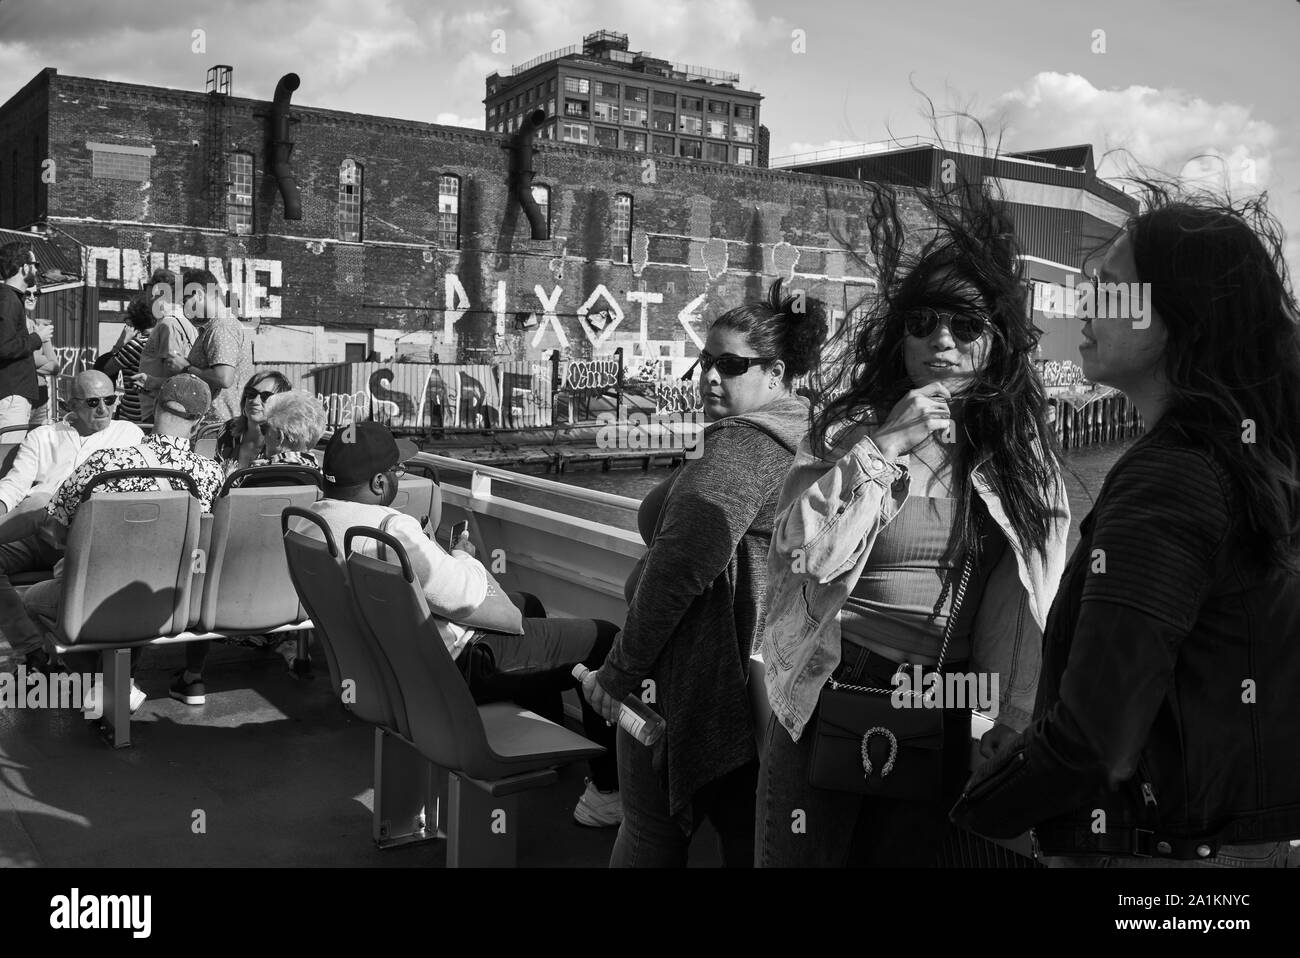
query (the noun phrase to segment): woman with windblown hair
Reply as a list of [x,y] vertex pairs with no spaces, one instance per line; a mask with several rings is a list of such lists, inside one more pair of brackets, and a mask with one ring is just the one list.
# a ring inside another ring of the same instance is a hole
[[[1300,838],[1300,529],[1300,317],[1284,264],[1281,228],[1259,199],[1235,204],[1207,194],[1185,196],[1147,181],[1148,201],[1102,255],[1092,302],[1081,302],[1081,364],[1088,379],[1118,388],[1136,405],[1149,429],[1109,472],[1061,583],[1045,632],[1043,673],[1032,726],[978,772],[953,814],[956,821],[992,838],[1018,834],[1033,825],[1039,848],[1058,865],[1284,867],[1290,839]],[[1118,292],[1143,291],[1142,316],[1124,315]]]
[[[812,755],[821,716],[818,701],[829,679],[863,688],[892,690],[897,672],[914,677],[942,662],[944,672],[975,673],[1000,694],[984,706],[998,718],[980,745],[986,757],[1028,723],[1038,677],[1040,634],[1062,568],[1069,520],[1066,496],[1046,419],[1046,399],[1031,359],[1040,334],[1027,317],[1024,280],[1009,218],[1002,205],[975,186],[961,186],[944,196],[919,197],[938,224],[919,244],[904,237],[897,196],[886,187],[872,187],[871,245],[879,278],[877,297],[841,351],[838,367],[819,392],[810,429],[781,491],[769,558],[769,603],[762,649],[771,717],[764,732],[757,809],[756,861],[761,866],[934,865],[949,828],[947,814],[970,770],[971,702],[943,709],[941,757],[923,797],[892,798],[812,784]],[[844,769],[830,769],[843,780],[864,780],[855,744]],[[888,754],[874,754],[877,779]]]

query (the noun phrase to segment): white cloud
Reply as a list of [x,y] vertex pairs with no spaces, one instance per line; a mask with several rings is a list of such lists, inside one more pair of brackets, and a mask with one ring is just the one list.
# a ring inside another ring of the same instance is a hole
[[435,124],[444,125],[466,127],[482,130],[484,129],[485,119],[483,115],[464,117],[452,112],[443,112],[436,115]]
[[1250,107],[1232,103],[1212,103],[1178,89],[1159,89],[1136,85],[1116,90],[1097,89],[1084,76],[1047,72],[1036,75],[1023,86],[1000,97],[984,119],[991,135],[1002,129],[1004,149],[1018,150],[1092,143],[1102,176],[1115,176],[1134,171],[1137,165],[1168,174],[1178,174],[1248,193],[1267,188],[1272,172],[1272,155],[1280,136],[1270,123],[1252,118]]

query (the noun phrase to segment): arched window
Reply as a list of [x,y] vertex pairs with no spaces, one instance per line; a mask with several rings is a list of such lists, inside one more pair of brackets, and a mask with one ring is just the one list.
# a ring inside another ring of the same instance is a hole
[[345,158],[340,166],[339,176],[338,221],[337,237],[340,241],[351,242],[362,242],[363,184],[364,171],[362,166],[350,158]]
[[618,193],[614,199],[614,216],[611,259],[618,263],[629,263],[631,259],[631,237],[633,217],[633,200],[630,194]]
[[551,235],[550,212],[550,187],[543,185],[533,185],[531,189],[533,199],[540,208],[546,227],[546,238],[549,239]]
[[251,153],[239,151],[228,154],[228,167],[229,175],[226,199],[227,232],[238,235],[245,235],[253,233],[253,158]]
[[460,249],[460,177],[452,174],[440,176],[439,187],[438,220],[438,238],[440,246],[446,249]]

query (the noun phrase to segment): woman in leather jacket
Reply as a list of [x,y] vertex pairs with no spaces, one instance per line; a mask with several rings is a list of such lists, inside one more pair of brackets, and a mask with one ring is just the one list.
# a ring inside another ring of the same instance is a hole
[[1233,206],[1204,195],[1182,196],[1149,182],[1146,207],[1105,250],[1093,292],[1080,302],[1082,368],[1088,379],[1119,388],[1135,403],[1149,430],[1113,467],[1088,518],[1049,615],[1034,723],[977,772],[953,812],[953,820],[993,838],[1016,836],[1033,825],[1039,849],[1057,865],[1285,865],[1288,839],[1300,837],[1300,645],[1300,478],[1300,350],[1296,304],[1284,264],[1280,228],[1259,200]]

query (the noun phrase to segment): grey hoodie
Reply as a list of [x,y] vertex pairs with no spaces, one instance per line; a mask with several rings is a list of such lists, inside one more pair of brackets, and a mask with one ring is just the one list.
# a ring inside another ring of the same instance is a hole
[[689,831],[691,798],[701,787],[757,758],[747,683],[749,654],[761,641],[766,608],[767,560],[779,491],[808,424],[808,404],[805,398],[791,395],[746,414],[712,422],[704,431],[702,457],[687,461],[673,477],[624,627],[601,670],[601,683],[616,699],[641,690],[644,678],[655,680],[657,710],[667,721],[664,751],[656,755],[673,813]]

